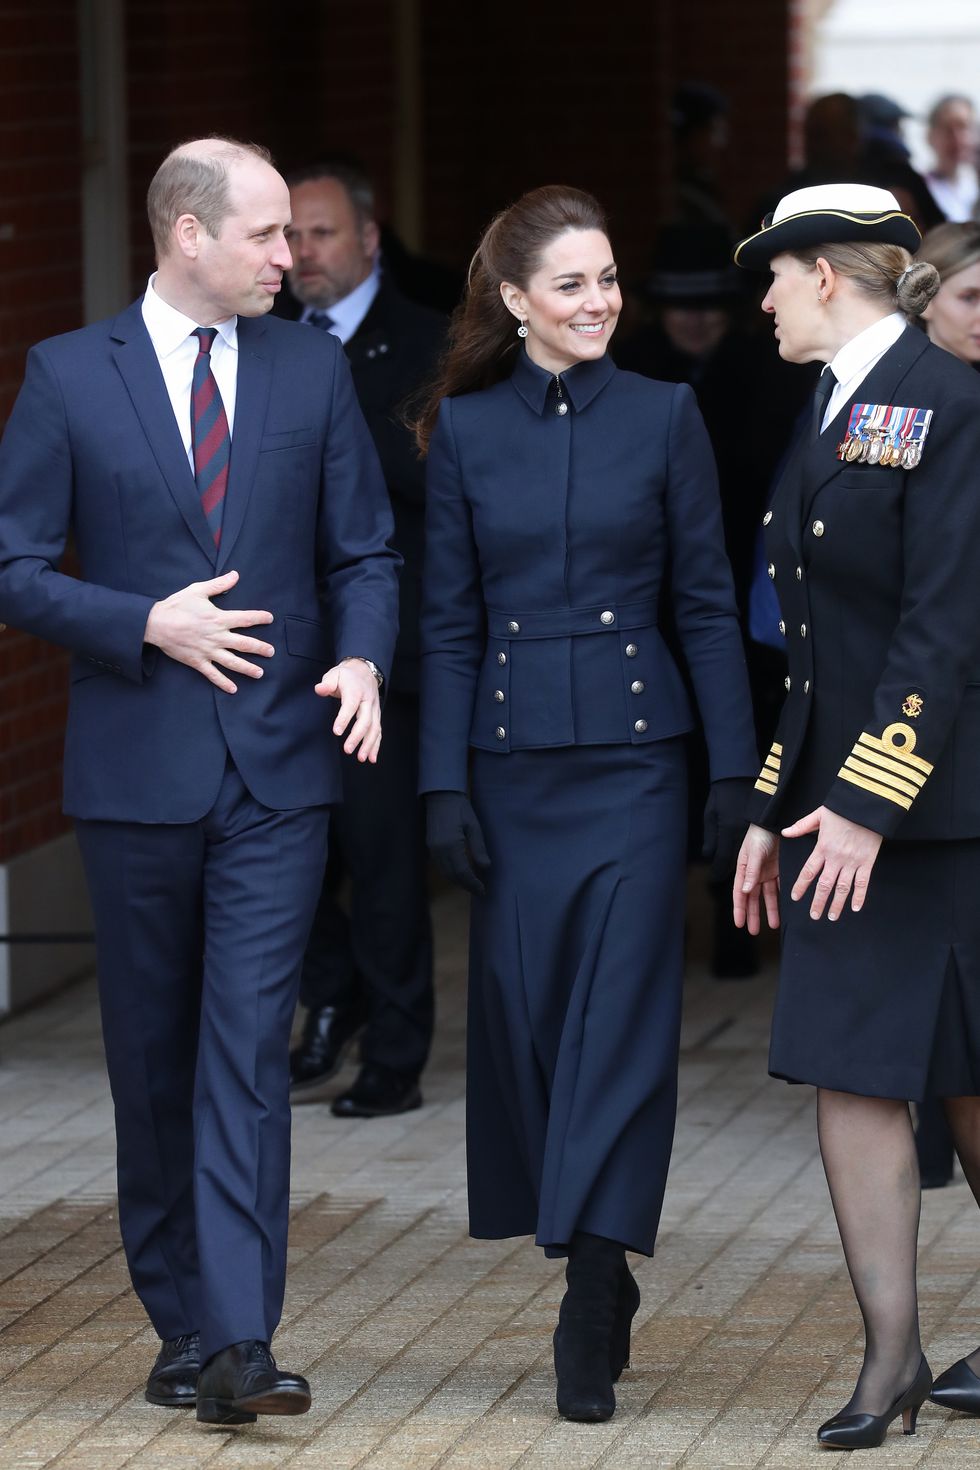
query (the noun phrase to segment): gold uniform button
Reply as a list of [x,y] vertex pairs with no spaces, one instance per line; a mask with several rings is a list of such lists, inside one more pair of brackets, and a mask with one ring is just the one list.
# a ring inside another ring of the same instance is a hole
[[767,567],[768,575],[771,580],[774,580],[776,575],[776,570],[774,564],[770,562]]
[[497,660],[498,664],[502,666],[506,665],[507,661],[507,657],[506,653],[500,651],[497,656]]
[[645,686],[644,682],[640,680],[632,681],[631,687],[631,691],[634,695],[638,695],[644,692]]
[[512,634],[518,634],[520,631],[520,625],[516,620],[512,620],[507,623],[508,632]]
[[812,532],[815,537],[819,538],[823,536],[825,529],[824,523],[819,520],[815,520],[812,524]]
[[505,699],[504,691],[499,689],[494,691],[494,698],[496,702],[503,703]]
[[784,680],[784,686],[787,692],[789,692],[791,688],[791,678],[787,675]]
[[771,522],[773,513],[770,509],[765,514],[763,518],[762,524],[766,526]]
[[503,741],[506,737],[506,729],[502,726],[497,726],[495,732],[497,740]]
[[600,621],[603,625],[608,626],[613,624],[615,620],[615,614],[611,611],[607,610],[600,613]]
[[648,727],[648,722],[644,719],[640,719],[634,722],[634,730],[640,734],[645,733]]
[[638,649],[634,643],[629,643],[626,647],[625,652],[627,657],[633,658],[637,655]]
[[786,630],[786,625],[784,620],[780,619],[778,625],[779,630],[780,634],[785,636]]

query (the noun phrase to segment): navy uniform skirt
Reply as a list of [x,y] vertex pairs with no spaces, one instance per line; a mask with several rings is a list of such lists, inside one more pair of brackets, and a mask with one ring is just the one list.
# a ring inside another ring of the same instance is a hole
[[801,902],[793,903],[789,893],[816,839],[809,837],[781,841],[780,874],[783,944],[770,1050],[770,1073],[784,1079],[856,1094],[918,1101],[927,1096],[980,1095],[980,840],[883,843],[873,869],[864,908],[856,916],[848,907],[836,923],[808,918],[812,888]]
[[579,746],[496,755],[475,750],[471,794],[492,857],[486,897],[472,905],[467,1086],[467,1158],[471,1233],[486,1238],[531,1234],[551,1254],[563,1254],[574,1230],[589,1231],[650,1255],[656,1238],[674,1129],[683,952],[686,821],[686,773],[683,741],[669,740],[642,745]]

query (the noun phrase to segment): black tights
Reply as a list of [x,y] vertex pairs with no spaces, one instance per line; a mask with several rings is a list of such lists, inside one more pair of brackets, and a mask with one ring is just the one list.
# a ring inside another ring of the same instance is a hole
[[[908,1103],[818,1089],[818,1131],[821,1153],[850,1276],[865,1325],[865,1358],[855,1391],[844,1411],[883,1414],[914,1377],[921,1357],[916,1286],[916,1253],[920,1202],[919,1171]],[[944,1100],[959,1160],[976,1199],[980,1202],[980,1098],[968,1097]],[[967,1360],[975,1370],[980,1369],[980,1347]]]

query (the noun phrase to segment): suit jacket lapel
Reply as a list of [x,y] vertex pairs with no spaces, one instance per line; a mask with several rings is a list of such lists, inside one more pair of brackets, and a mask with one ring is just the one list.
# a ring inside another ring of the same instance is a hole
[[264,319],[238,317],[238,375],[227,493],[217,567],[219,573],[226,568],[243,524],[258,464],[259,448],[264,430],[271,380],[271,366],[267,355],[266,326]]
[[836,474],[847,468],[847,463],[837,458],[837,449],[844,436],[854,401],[895,404],[898,400],[900,385],[905,376],[926,349],[929,340],[924,331],[908,326],[900,338],[882,357],[858,388],[852,397],[846,400],[832,422],[810,447],[804,463],[803,493],[798,520],[798,535],[817,494]]
[[167,485],[191,533],[211,562],[215,561],[215,549],[157,357],[143,321],[139,301],[125,310],[114,322],[111,334],[113,342],[112,352],[151,449]]

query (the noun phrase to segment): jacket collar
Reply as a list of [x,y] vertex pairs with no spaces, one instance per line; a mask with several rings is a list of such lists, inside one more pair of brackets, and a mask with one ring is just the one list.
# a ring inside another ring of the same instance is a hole
[[[563,395],[570,401],[574,410],[579,412],[586,408],[605,386],[617,370],[607,351],[601,358],[575,364],[560,375]],[[556,376],[535,364],[523,346],[518,351],[511,380],[516,390],[532,410],[540,415],[544,413],[550,390],[553,395]]]

